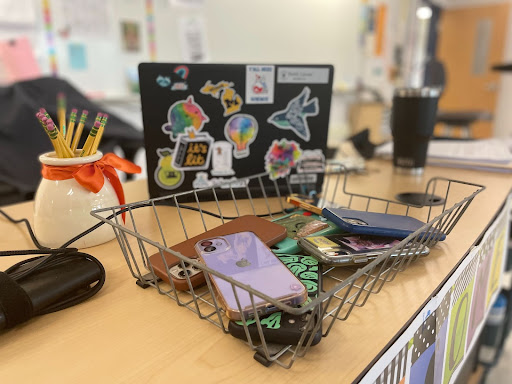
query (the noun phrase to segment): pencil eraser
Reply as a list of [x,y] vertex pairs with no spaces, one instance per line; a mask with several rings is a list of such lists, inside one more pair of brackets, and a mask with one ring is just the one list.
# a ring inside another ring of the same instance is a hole
[[88,114],[88,110],[84,110],[83,109],[82,114],[87,115]]
[[71,114],[72,113],[76,114],[78,111],[76,108],[74,108],[71,110]]
[[99,121],[97,121],[94,123],[94,127],[98,127],[99,128],[101,124]]
[[48,132],[49,131],[53,131],[55,128],[55,126],[53,122],[49,122],[47,125]]
[[108,119],[109,115],[106,113],[104,113],[103,116],[104,119]]

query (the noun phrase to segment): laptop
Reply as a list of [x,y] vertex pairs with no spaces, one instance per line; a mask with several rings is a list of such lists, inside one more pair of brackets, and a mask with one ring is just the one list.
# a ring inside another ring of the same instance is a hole
[[261,173],[268,172],[272,181],[288,177],[290,183],[297,183],[312,172],[320,172],[312,181],[320,192],[323,177],[321,173],[324,169],[332,91],[333,65],[282,65],[150,63],[143,63],[138,66],[147,162],[149,194],[153,198],[210,186]]

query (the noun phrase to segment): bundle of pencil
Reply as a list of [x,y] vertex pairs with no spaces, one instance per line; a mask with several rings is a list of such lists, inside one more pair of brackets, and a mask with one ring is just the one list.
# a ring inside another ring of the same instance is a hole
[[36,115],[43,128],[49,137],[55,150],[57,157],[62,158],[67,158],[80,157],[94,155],[97,151],[99,145],[108,119],[108,115],[103,113],[98,113],[96,117],[94,125],[90,132],[82,149],[77,149],[88,115],[87,109],[82,111],[76,131],[75,126],[77,118],[78,110],[73,108],[69,117],[69,123],[66,122],[66,103],[64,94],[59,93],[57,99],[57,115],[59,123],[59,128],[54,122],[44,108],[40,108]]

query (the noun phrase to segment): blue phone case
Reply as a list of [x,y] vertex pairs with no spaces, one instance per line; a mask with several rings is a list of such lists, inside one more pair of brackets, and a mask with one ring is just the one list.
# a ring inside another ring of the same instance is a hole
[[[425,223],[417,219],[407,216],[344,209],[324,208],[322,211],[323,215],[342,229],[351,233],[384,236],[399,238],[405,238],[409,235],[422,227]],[[440,232],[438,240],[443,240],[447,237]],[[361,221],[365,223],[358,224],[350,220]]]

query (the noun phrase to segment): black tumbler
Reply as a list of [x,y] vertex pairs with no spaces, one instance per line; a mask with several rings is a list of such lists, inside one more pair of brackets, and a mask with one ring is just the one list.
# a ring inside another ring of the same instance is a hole
[[393,156],[393,163],[396,171],[409,174],[422,174],[426,160],[429,141],[432,135],[436,120],[437,106],[440,93],[440,88],[399,88],[394,91],[391,121],[391,127],[393,138],[394,147]]

